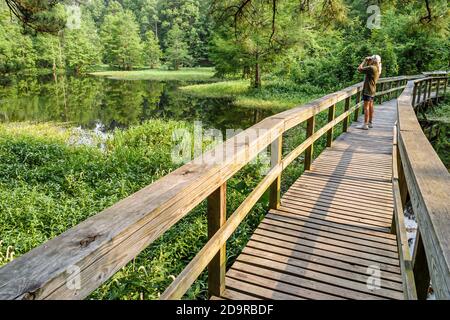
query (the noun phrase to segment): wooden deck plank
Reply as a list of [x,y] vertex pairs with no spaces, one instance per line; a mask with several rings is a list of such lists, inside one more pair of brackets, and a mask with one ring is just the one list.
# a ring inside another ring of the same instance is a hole
[[[374,264],[374,261],[366,259],[363,257],[357,257],[349,255],[344,252],[335,252],[324,249],[317,247],[311,247],[306,244],[298,244],[287,242],[280,240],[271,238],[263,235],[255,234],[252,238],[252,240],[257,241],[261,243],[273,245],[282,248],[315,255],[348,263],[362,266],[366,268]],[[399,266],[395,266],[381,262],[377,262],[377,266],[383,271],[399,274],[400,270]]]
[[347,226],[352,227],[361,228],[378,232],[388,232],[387,227],[385,226],[378,226],[370,224],[365,223],[354,219],[342,219],[342,217],[336,216],[333,214],[326,215],[323,211],[312,210],[308,208],[292,208],[285,206],[279,208],[279,210],[291,213],[297,215],[313,219],[317,219],[321,220],[328,221],[340,224],[343,226]]
[[306,224],[302,225],[298,224],[294,224],[291,222],[281,221],[275,218],[269,217],[262,222],[264,223],[284,228],[294,231],[301,232],[328,238],[360,245],[365,246],[372,248],[380,249],[388,251],[397,252],[396,247],[392,245],[389,245],[378,242],[371,241],[366,239],[354,236],[354,234],[336,232],[336,230],[331,228],[327,230],[323,230],[323,228],[316,229],[318,228]]
[[[251,257],[247,261],[248,263],[257,264],[257,260],[252,260],[252,256],[270,260],[286,265],[290,265],[322,273],[333,276],[337,276],[345,279],[362,283],[365,285],[367,280],[367,273],[365,274],[354,272],[347,270],[339,269],[334,267],[326,266],[309,261],[305,261],[300,259],[293,259],[290,257],[286,257],[277,253],[269,252],[265,250],[260,250],[249,247],[245,247],[241,256]],[[402,291],[402,284],[398,282],[386,280],[382,279],[381,287],[391,289],[395,291]],[[321,276],[315,276],[314,279],[319,279]]]
[[396,240],[394,235],[385,233],[380,231],[376,231],[369,228],[365,228],[365,225],[361,226],[345,224],[341,223],[328,219],[327,220],[314,217],[315,216],[303,215],[299,214],[299,212],[294,212],[290,211],[285,208],[281,208],[278,210],[269,210],[270,213],[278,216],[287,217],[294,221],[305,221],[314,225],[327,226],[331,227],[335,229],[340,229],[346,232],[350,231],[355,232],[366,238],[370,237],[374,237],[380,241],[387,243],[391,243]]
[[391,216],[385,209],[378,207],[374,204],[369,203],[364,205],[364,207],[361,206],[361,201],[356,201],[352,199],[348,199],[348,202],[342,199],[330,197],[326,197],[319,195],[315,195],[310,193],[300,192],[293,190],[289,190],[284,196],[285,199],[295,200],[299,198],[299,197],[303,199],[303,201],[311,201],[314,203],[320,204],[325,206],[334,207],[347,210],[356,214],[354,215],[359,217],[361,213],[363,217],[370,216],[372,219],[380,221],[390,220]]
[[313,240],[309,240],[310,237],[302,234],[301,238],[294,236],[290,236],[281,234],[276,229],[275,231],[267,230],[261,227],[257,229],[255,233],[268,237],[286,242],[297,244],[304,244],[313,247],[321,248],[321,249],[338,253],[343,253],[343,254],[355,257],[361,257],[365,259],[373,261],[373,264],[380,262],[388,264],[395,266],[398,266],[398,260],[390,257],[380,256],[378,254],[369,252],[363,252],[349,246],[348,247],[344,247],[345,244],[339,243],[341,246],[334,245],[335,241],[327,241],[322,238],[318,238]]
[[[289,258],[291,263],[295,263],[296,260],[301,260],[320,265],[331,267],[350,272],[353,274],[359,274],[367,276],[367,267],[354,263],[350,263],[346,261],[338,260],[339,256],[337,255],[332,255],[326,252],[322,256],[320,250],[312,250],[307,248],[303,251],[280,247],[273,244],[256,241],[255,239],[249,242],[243,252],[252,253],[252,250],[260,251],[264,253],[264,257],[269,257],[272,255],[283,256]],[[387,280],[398,283],[402,283],[402,278],[400,274],[382,269],[380,275],[382,280]],[[297,247],[298,250],[301,247]]]
[[302,299],[327,300],[333,299],[342,300],[339,296],[324,293],[320,291],[316,291],[318,285],[320,288],[320,283],[299,277],[295,277],[281,272],[277,272],[272,270],[251,265],[236,261],[232,268],[228,273],[228,276],[235,279],[244,280],[254,284],[259,284],[261,280],[264,281],[264,285],[270,287],[272,290],[295,296]]
[[380,288],[379,290],[369,289],[366,284],[352,280],[347,279],[342,277],[342,272],[335,270],[335,274],[331,275],[315,271],[311,268],[303,268],[296,266],[290,265],[265,258],[241,254],[236,262],[233,266],[234,269],[270,278],[290,284],[296,285],[321,292],[326,292],[336,297],[340,297],[348,299],[358,295],[360,299],[376,299],[376,296],[397,299],[401,298],[402,292],[385,288]]
[[298,228],[315,229],[322,232],[332,234],[338,236],[346,236],[347,238],[354,239],[354,241],[363,240],[367,245],[372,246],[378,246],[382,245],[387,248],[393,248],[394,251],[396,246],[392,240],[374,236],[370,235],[366,233],[360,233],[353,230],[347,230],[333,227],[325,224],[325,225],[317,223],[311,219],[307,219],[303,220],[295,219],[278,214],[274,214],[271,212],[266,216],[269,220],[278,221],[289,223],[291,228]]
[[387,251],[384,247],[380,249],[381,245],[377,247],[369,246],[365,244],[361,244],[361,240],[357,241],[355,240],[351,241],[347,236],[347,238],[335,236],[321,232],[315,232],[311,229],[304,228],[297,230],[288,227],[282,223],[278,223],[265,219],[261,224],[260,229],[275,232],[279,232],[280,235],[292,236],[301,239],[307,239],[326,244],[332,244],[338,247],[346,248],[358,251],[394,258],[394,259],[398,258],[398,254],[390,248]]
[[[383,203],[382,201],[378,201],[372,197],[368,198],[366,194],[362,194],[360,193],[347,191],[343,192],[337,189],[327,188],[329,189],[325,190],[318,188],[312,188],[311,185],[302,185],[302,188],[295,187],[291,187],[287,193],[291,192],[299,194],[312,195],[317,195],[321,198],[327,199],[346,200],[356,201],[360,202],[362,199],[367,204],[376,206],[376,208],[382,208],[393,209],[393,204],[389,203]],[[385,201],[389,200],[385,197]]]
[[[311,170],[305,172],[282,197],[280,208],[271,209],[255,231],[247,245],[227,273],[226,283],[228,292],[223,295],[228,299],[240,299],[239,295],[269,299],[403,299],[403,289],[400,271],[396,236],[390,233],[393,205],[391,176],[392,168],[392,130],[396,117],[395,100],[376,106],[374,128],[367,131],[357,129],[355,124],[349,127],[348,132],[343,134],[312,163]],[[379,270],[380,288],[374,288],[368,285],[370,270]]]
[[318,204],[313,204],[306,202],[299,203],[297,202],[293,202],[288,199],[283,199],[281,203],[283,207],[287,208],[291,208],[295,210],[308,210],[308,212],[313,213],[317,215],[322,215],[328,217],[334,217],[344,221],[348,221],[362,223],[368,226],[384,228],[389,228],[390,226],[389,222],[385,221],[378,221],[373,219],[369,216],[367,217],[363,217],[356,215],[351,214],[351,212],[342,210],[336,210],[335,208]]

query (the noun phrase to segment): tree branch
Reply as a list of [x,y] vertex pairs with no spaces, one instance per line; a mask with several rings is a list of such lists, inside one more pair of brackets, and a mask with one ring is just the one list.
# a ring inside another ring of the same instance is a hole
[[421,18],[420,19],[421,23],[422,22],[426,19],[429,24],[432,20],[432,13],[430,5],[429,0],[425,0],[426,7],[427,11],[427,15]]

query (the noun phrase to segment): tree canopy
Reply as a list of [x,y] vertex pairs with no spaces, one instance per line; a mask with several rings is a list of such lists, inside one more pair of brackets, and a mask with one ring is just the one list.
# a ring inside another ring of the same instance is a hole
[[[404,74],[449,67],[449,10],[446,0],[427,1],[389,0],[375,3],[381,14],[380,26],[368,26],[373,14],[368,9],[368,3],[354,0],[101,0],[0,0],[0,67],[3,72],[13,72],[38,68],[49,68],[78,73],[86,72],[95,64],[102,63],[114,68],[127,70],[140,67],[153,67],[161,66],[175,69],[184,66],[210,65],[216,68],[218,76],[248,78],[252,86],[259,87],[264,77],[274,75],[300,82],[307,78],[327,84],[352,81],[355,76],[354,67],[363,56],[376,52],[383,57],[384,75]],[[79,23],[76,27],[71,26],[72,17],[67,5],[78,8],[81,15]]]

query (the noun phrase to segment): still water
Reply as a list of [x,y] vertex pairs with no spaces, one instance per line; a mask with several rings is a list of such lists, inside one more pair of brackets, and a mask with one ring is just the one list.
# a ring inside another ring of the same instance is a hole
[[60,76],[56,79],[51,76],[19,78],[0,80],[0,122],[19,122],[23,121],[44,122],[49,121],[70,123],[75,126],[85,129],[92,129],[101,127],[103,131],[111,131],[117,128],[124,128],[141,123],[148,119],[157,118],[191,121],[197,120],[202,121],[204,127],[215,128],[222,130],[228,129],[247,128],[274,113],[269,110],[260,110],[244,108],[233,106],[232,101],[227,99],[208,99],[191,97],[179,91],[177,87],[192,83],[184,82],[126,81],[109,79],[91,76],[79,77]]

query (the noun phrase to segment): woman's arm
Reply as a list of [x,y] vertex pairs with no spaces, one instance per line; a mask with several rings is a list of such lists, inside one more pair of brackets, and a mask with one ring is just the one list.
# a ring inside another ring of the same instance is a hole
[[367,62],[369,59],[369,57],[366,57],[358,67],[358,71],[361,72],[363,70],[364,66]]

